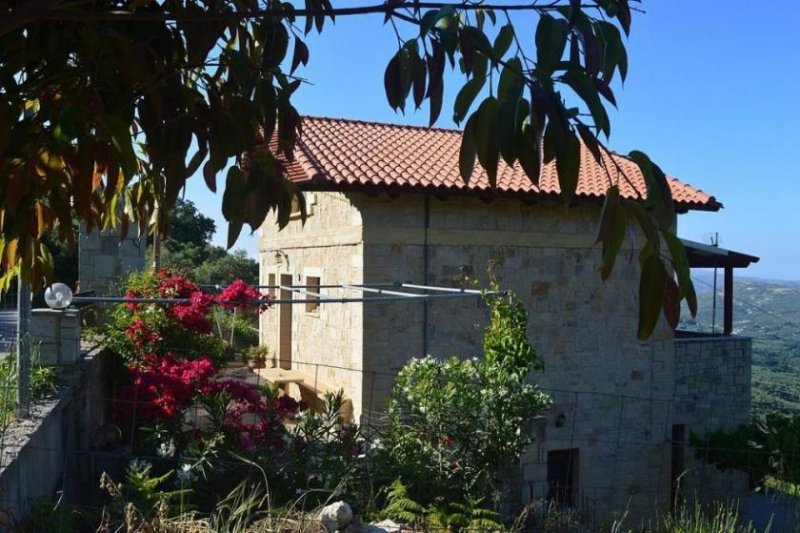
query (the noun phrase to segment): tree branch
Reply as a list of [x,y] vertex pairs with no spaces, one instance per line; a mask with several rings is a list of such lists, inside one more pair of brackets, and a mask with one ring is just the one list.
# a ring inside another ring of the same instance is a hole
[[[81,11],[46,8],[20,9],[11,14],[28,21],[38,19],[69,21],[194,21],[198,22],[209,21],[229,21],[255,19],[267,16],[276,16],[285,17],[291,14],[298,17],[304,17],[320,15],[335,17],[371,14],[393,14],[400,9],[440,9],[448,7],[464,11],[489,10],[506,11],[532,11],[543,13],[556,10],[566,5],[558,2],[541,5],[535,2],[522,4],[476,4],[465,2],[424,2],[405,1],[396,3],[385,3],[360,6],[328,9],[296,9],[292,11],[272,8],[225,13],[213,12],[193,13],[156,12],[119,10],[99,11]],[[580,5],[585,9],[600,9],[599,5],[593,2]],[[4,21],[0,26],[0,36],[9,25]],[[62,0],[49,0],[41,3],[60,3]]]

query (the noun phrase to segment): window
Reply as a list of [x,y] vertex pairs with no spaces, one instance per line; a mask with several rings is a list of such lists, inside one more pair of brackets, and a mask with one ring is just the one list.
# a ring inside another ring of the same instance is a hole
[[575,506],[577,502],[578,468],[579,451],[577,448],[549,451],[547,455],[547,498],[560,506]]
[[302,214],[297,196],[292,196],[291,203],[290,219],[297,219],[301,218]]
[[[318,295],[320,290],[320,276],[306,276],[306,291]],[[311,294],[306,294],[305,296],[308,301],[305,305],[306,312],[311,313],[319,313],[319,297]]]
[[[306,216],[309,217],[313,214],[315,206],[317,202],[316,193],[301,193],[305,201]],[[290,220],[300,219],[302,215],[299,202],[297,196],[292,196],[290,216]]]
[[268,280],[267,284],[269,285],[268,291],[268,295],[273,298],[275,297],[276,293],[276,287],[275,289],[276,281],[276,276],[273,272],[268,275]]

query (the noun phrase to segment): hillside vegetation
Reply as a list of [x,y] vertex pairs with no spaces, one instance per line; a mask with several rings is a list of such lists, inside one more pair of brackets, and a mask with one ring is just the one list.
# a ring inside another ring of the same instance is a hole
[[[734,277],[734,334],[753,337],[753,407],[755,412],[780,412],[788,414],[800,414],[800,283],[740,277]],[[699,305],[697,318],[692,320],[687,310],[682,311],[681,329],[711,332],[715,322],[717,332],[722,330],[723,301],[722,294],[723,278],[721,269],[717,279],[716,321],[713,317],[713,274],[709,272],[693,277],[698,294]]]

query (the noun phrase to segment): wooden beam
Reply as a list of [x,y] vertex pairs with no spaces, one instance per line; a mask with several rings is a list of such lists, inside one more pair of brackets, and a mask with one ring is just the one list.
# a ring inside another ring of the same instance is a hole
[[731,334],[733,330],[733,266],[726,266],[724,270],[724,316],[723,333],[727,335]]

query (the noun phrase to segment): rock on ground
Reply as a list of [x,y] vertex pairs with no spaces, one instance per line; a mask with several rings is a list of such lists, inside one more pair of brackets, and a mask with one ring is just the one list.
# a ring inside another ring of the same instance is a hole
[[401,525],[389,519],[385,519],[385,520],[375,523],[367,525],[363,532],[367,533],[395,533],[400,532],[404,529]]
[[319,514],[319,521],[324,525],[327,530],[331,532],[340,530],[346,527],[353,519],[353,513],[351,508],[346,502],[338,501],[324,507]]

